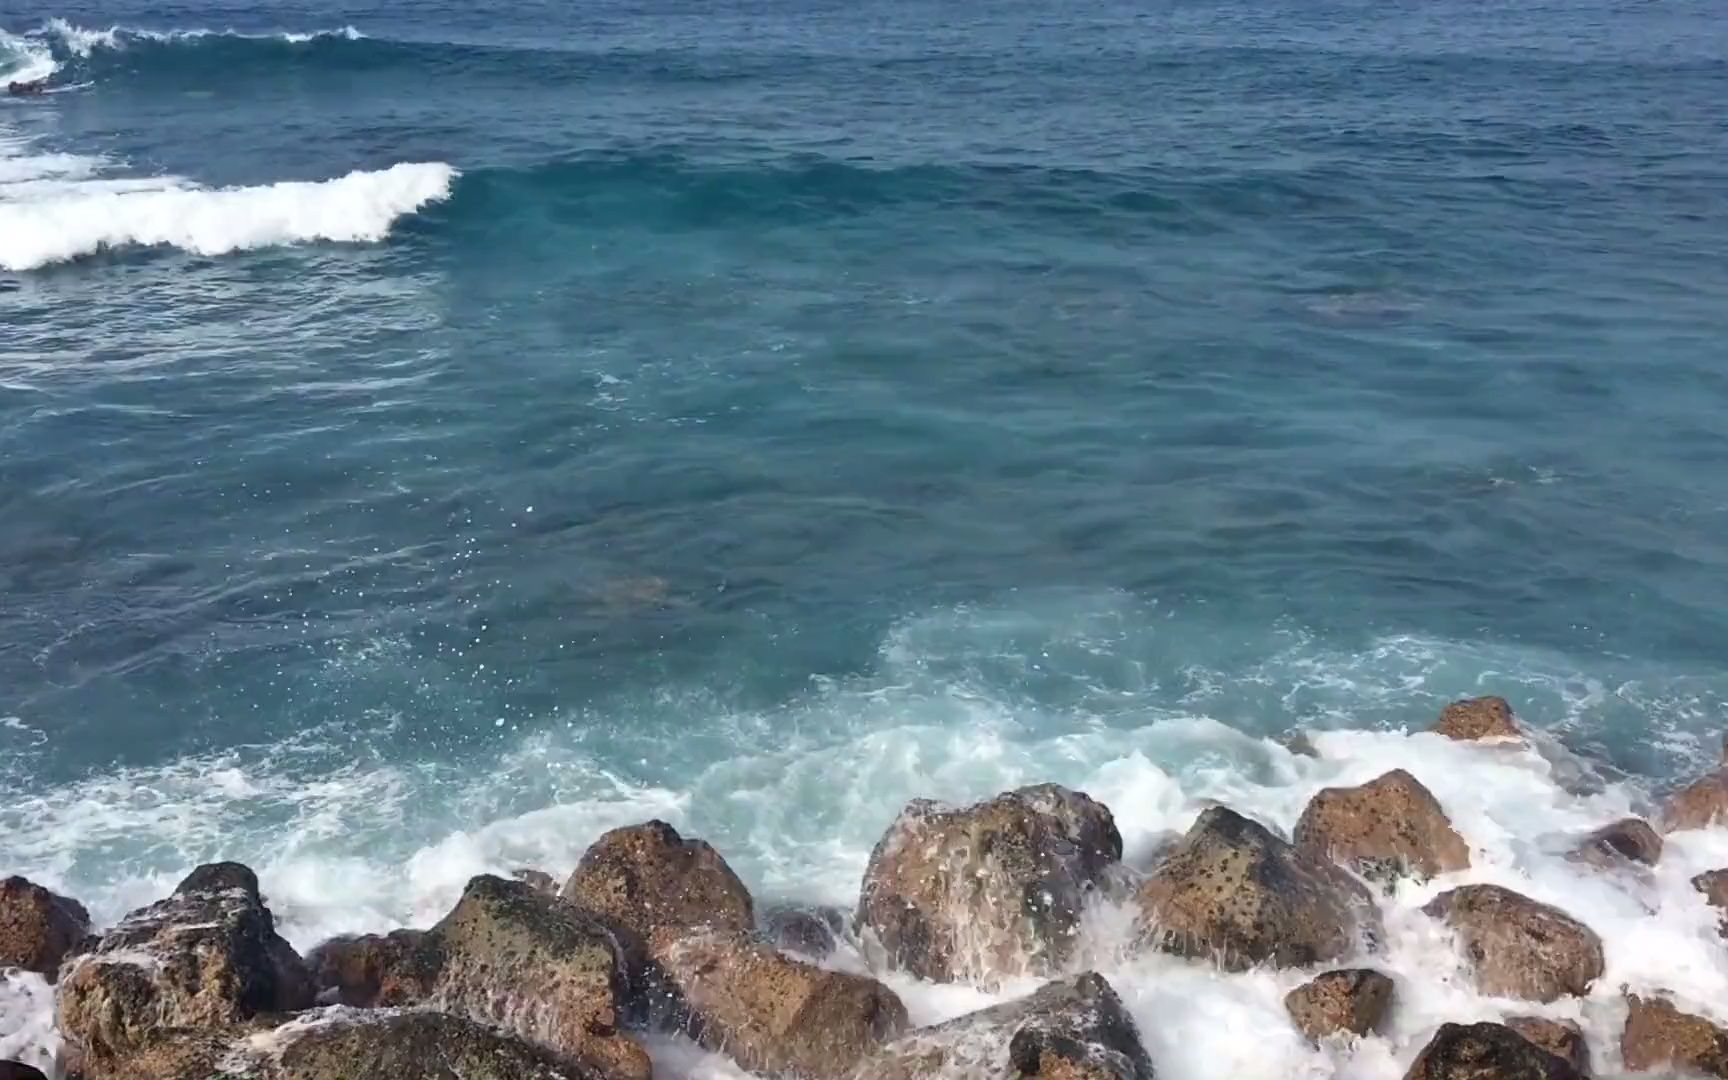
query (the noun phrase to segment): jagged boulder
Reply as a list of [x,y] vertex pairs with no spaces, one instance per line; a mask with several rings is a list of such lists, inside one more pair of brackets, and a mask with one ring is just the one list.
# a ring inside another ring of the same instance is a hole
[[763,936],[778,949],[820,961],[833,953],[845,931],[845,914],[835,909],[787,906],[772,909],[764,914],[761,929]]
[[442,962],[428,1005],[494,1025],[542,1044],[606,1076],[630,1080],[648,1080],[651,1065],[643,1048],[620,1030],[630,990],[629,947],[608,924],[595,915],[517,881],[484,875],[471,879],[456,907],[432,930]]
[[1163,950],[1191,957],[1215,959],[1228,970],[1241,970],[1263,962],[1286,968],[1334,961],[1378,940],[1382,926],[1370,892],[1337,865],[1297,849],[1262,826],[1223,806],[1205,810],[1180,843],[1135,894],[1144,919],[1143,940]]
[[1604,868],[1612,868],[1634,863],[1652,867],[1659,861],[1663,848],[1663,839],[1648,823],[1638,818],[1627,818],[1592,831],[1571,853],[1570,858]]
[[1448,1023],[1443,1025],[1418,1056],[1406,1074],[1405,1080],[1581,1080],[1580,1075],[1569,1063],[1529,1041],[1507,1026],[1491,1023],[1460,1024]]
[[1588,1075],[1591,1071],[1588,1045],[1582,1030],[1576,1022],[1531,1016],[1521,1016],[1505,1019],[1505,1025],[1538,1047],[1564,1060],[1581,1075]]
[[223,1029],[262,1014],[303,1009],[312,1003],[311,979],[300,958],[275,931],[273,919],[251,878],[250,886],[202,867],[186,879],[169,898],[132,913],[100,938],[91,951],[70,961],[58,988],[56,1006],[60,1028],[84,1053],[86,1070],[92,1077],[130,1075],[121,1065],[127,1057],[157,1042],[174,1029]]
[[1566,995],[1583,995],[1603,972],[1604,962],[1601,940],[1591,929],[1559,909],[1499,886],[1469,885],[1442,893],[1422,909],[1430,916],[1448,923],[1473,966],[1478,987],[1485,993],[1548,1002]]
[[45,975],[50,981],[54,981],[63,958],[75,949],[89,932],[89,914],[77,901],[57,894],[20,876],[13,876],[0,880],[0,967],[15,967]]
[[1394,983],[1386,974],[1369,969],[1344,969],[1324,973],[1290,992],[1285,999],[1285,1006],[1298,1030],[1315,1042],[1336,1034],[1363,1036],[1378,1030],[1389,1012],[1393,998]]
[[327,941],[314,948],[307,957],[319,1002],[367,1008],[411,1005],[422,1001],[433,992],[444,961],[439,937],[417,930],[400,930],[384,935],[344,936]]
[[1105,978],[1090,972],[1047,985],[1025,998],[976,1012],[934,1027],[916,1030],[885,1046],[858,1064],[850,1080],[1015,1080],[1022,1077],[1045,1077],[1051,1080],[1152,1080],[1154,1072],[1133,1020]]
[[926,800],[910,802],[874,849],[864,877],[857,923],[886,951],[888,963],[938,982],[972,981],[990,985],[1008,975],[1059,971],[1071,954],[1082,907],[1122,855],[1122,843],[1108,808],[1081,793],[1047,784],[1012,791],[972,806],[954,809]]
[[744,931],[754,926],[753,901],[747,889],[716,850],[704,841],[684,838],[669,824],[654,821],[610,831],[590,846],[562,890],[561,896],[644,937],[657,928],[671,926],[707,926]]
[[1621,1053],[1624,1064],[1629,1070],[1640,1072],[1667,1067],[1714,1077],[1728,1077],[1728,1031],[1702,1017],[1681,1011],[1664,998],[1627,995],[1628,1016],[1621,1038]]
[[1664,832],[1704,828],[1716,823],[1728,816],[1728,742],[1725,742],[1723,755],[1719,760],[1716,769],[1674,792],[1663,806],[1658,823]]
[[1297,848],[1313,856],[1334,859],[1373,881],[1389,882],[1406,873],[1424,879],[1470,866],[1469,849],[1432,793],[1409,773],[1399,768],[1357,787],[1324,788],[1313,797],[1296,825],[1292,838]]
[[811,1078],[843,1077],[860,1059],[908,1027],[907,1011],[894,993],[869,977],[824,969],[789,956],[748,933],[707,928],[661,928],[649,938],[660,986],[657,1012],[707,1047],[725,1052],[746,1069],[771,1075]]
[[1456,741],[1472,741],[1521,738],[1521,733],[1509,703],[1503,698],[1496,696],[1486,696],[1456,701],[1445,706],[1432,730]]

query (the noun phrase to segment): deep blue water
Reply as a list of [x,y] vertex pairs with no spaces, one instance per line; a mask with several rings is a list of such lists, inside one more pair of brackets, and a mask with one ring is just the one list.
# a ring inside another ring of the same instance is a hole
[[[577,804],[603,819],[661,809],[793,867],[859,798],[865,836],[907,795],[981,792],[1102,731],[1153,754],[1161,723],[1199,715],[1254,735],[1305,727],[1418,727],[1451,695],[1495,690],[1581,752],[1659,781],[1709,760],[1728,707],[1728,11],[1721,2],[1094,2],[864,0],[234,4],[7,0],[0,69],[47,53],[66,92],[1,104],[0,308],[0,860],[78,884],[163,874],[217,850],[280,863],[306,851],[397,867],[459,831]],[[365,218],[368,202],[330,208],[328,189],[280,189],[404,162],[454,166],[448,196],[394,216],[384,240],[227,246],[269,207]],[[108,223],[72,260],[25,259],[22,229],[54,212],[50,239]],[[199,247],[124,244],[212,207]],[[178,204],[131,203],[124,183],[192,191]],[[979,745],[1027,762],[1005,771],[966,759]],[[1164,763],[1182,769],[1225,752],[1182,746]]]

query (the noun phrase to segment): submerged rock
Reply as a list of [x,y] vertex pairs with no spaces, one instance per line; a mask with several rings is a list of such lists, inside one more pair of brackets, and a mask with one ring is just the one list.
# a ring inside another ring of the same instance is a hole
[[950,810],[926,799],[910,802],[874,849],[865,873],[857,922],[886,950],[889,963],[924,978],[942,982],[971,981],[990,984],[1007,975],[1059,971],[1073,951],[1082,906],[1122,855],[1122,842],[1108,809],[1084,794],[1049,784],[1020,789],[969,807]]
[[662,1012],[704,1046],[726,1053],[749,1071],[804,1078],[842,1077],[863,1057],[907,1028],[907,1012],[897,996],[875,980],[864,976],[824,969],[781,953],[769,944],[737,930],[663,928],[651,935],[650,948],[663,988]]
[[349,936],[332,939],[314,948],[305,959],[312,972],[316,992],[320,1002],[367,1008],[409,1005],[422,1001],[433,992],[444,959],[438,937],[419,930],[399,930],[386,935]]
[[1368,969],[1344,969],[1325,973],[1290,992],[1284,999],[1285,1006],[1298,1030],[1314,1041],[1336,1034],[1367,1035],[1379,1029],[1391,1007],[1394,987],[1392,980],[1383,973]]
[[86,1069],[93,1077],[132,1075],[121,1067],[126,1058],[160,1041],[173,1029],[223,1029],[265,1013],[294,1011],[312,1004],[311,979],[301,959],[275,931],[272,916],[257,893],[256,879],[210,868],[199,868],[169,898],[132,913],[96,942],[92,951],[70,962],[56,994],[60,1029],[84,1052]]
[[1604,970],[1601,940],[1591,929],[1559,909],[1496,885],[1469,885],[1440,894],[1422,910],[1451,926],[1473,967],[1478,986],[1484,993],[1548,1002],[1566,995],[1583,995]]
[[668,926],[705,926],[744,931],[754,926],[753,901],[747,889],[715,849],[704,841],[682,837],[673,827],[659,820],[604,833],[586,852],[561,892],[563,898],[608,918],[644,937],[656,928]]
[[57,894],[20,876],[12,876],[0,881],[0,967],[16,967],[41,974],[53,981],[65,956],[77,948],[89,931],[89,913],[76,901]]
[[1021,1077],[1046,1077],[1055,1080],[1152,1080],[1154,1071],[1133,1021],[1104,977],[1091,972],[1048,984],[1025,998],[969,1014],[940,1025],[911,1032],[862,1061],[851,1074],[852,1080],[1010,1080]]
[[835,908],[780,907],[764,913],[761,930],[766,940],[783,951],[819,960],[825,958],[834,952],[845,929],[845,915]]
[[1626,1068],[1639,1072],[1668,1067],[1728,1079],[1728,1032],[1705,1018],[1680,1011],[1668,1000],[1627,995],[1628,1015],[1621,1039],[1621,1055]]
[[518,868],[511,871],[511,876],[514,880],[521,881],[537,891],[550,895],[558,895],[559,887],[553,876],[541,870],[530,868]]
[[1608,869],[1631,862],[1653,867],[1659,861],[1663,847],[1662,838],[1648,823],[1638,818],[1627,818],[1596,830],[1583,840],[1570,856],[1577,860]]
[[1296,847],[1314,856],[1336,860],[1372,880],[1389,881],[1409,873],[1423,879],[1470,867],[1469,849],[1431,792],[1409,773],[1399,768],[1358,787],[1323,789],[1313,797],[1298,822],[1292,836]]
[[1723,757],[1715,770],[1674,792],[1663,806],[1659,822],[1663,832],[1705,828],[1728,816],[1728,745],[1725,745]]
[[432,930],[441,956],[438,978],[428,1004],[532,1039],[608,1077],[647,1080],[651,1071],[646,1051],[619,1029],[629,993],[627,947],[607,924],[591,913],[539,892],[525,883],[484,875],[471,879],[454,909]]
[[1205,810],[1175,850],[1142,885],[1136,896],[1145,920],[1144,938],[1159,948],[1185,956],[1217,960],[1226,970],[1242,970],[1262,962],[1285,968],[1334,961],[1378,940],[1382,926],[1371,896],[1361,884],[1335,864],[1297,849],[1260,825],[1223,806]]
[[1486,696],[1456,701],[1445,706],[1432,730],[1437,733],[1458,741],[1519,738],[1521,734],[1510,705],[1505,699],[1497,696]]
[[1580,1080],[1580,1074],[1565,1060],[1552,1054],[1526,1039],[1507,1026],[1491,1023],[1460,1024],[1448,1023],[1443,1025],[1418,1056],[1406,1074],[1405,1080]]
[[1559,1020],[1530,1016],[1507,1018],[1505,1025],[1538,1047],[1564,1060],[1582,1076],[1590,1073],[1590,1060],[1587,1042],[1579,1025],[1569,1020]]
[[1728,936],[1728,869],[1718,869],[1704,872],[1691,878],[1691,884],[1696,890],[1703,894],[1707,903],[1721,910],[1718,925],[1719,933]]

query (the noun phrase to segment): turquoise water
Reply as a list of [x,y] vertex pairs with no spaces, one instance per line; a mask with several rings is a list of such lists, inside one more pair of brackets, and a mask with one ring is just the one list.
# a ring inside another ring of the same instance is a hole
[[0,830],[0,864],[63,883],[109,915],[217,854],[258,862],[304,933],[420,918],[472,869],[531,860],[565,869],[598,827],[660,813],[713,837],[763,890],[834,896],[904,798],[976,796],[1020,780],[1081,778],[1134,759],[1179,776],[1272,769],[1255,739],[1299,728],[1420,727],[1450,696],[1490,689],[1588,758],[1656,784],[1713,760],[1728,691],[1728,21],[1718,3],[1169,3],[645,1],[600,5],[14,3],[0,10],[0,72],[52,72],[57,93],[0,101]]

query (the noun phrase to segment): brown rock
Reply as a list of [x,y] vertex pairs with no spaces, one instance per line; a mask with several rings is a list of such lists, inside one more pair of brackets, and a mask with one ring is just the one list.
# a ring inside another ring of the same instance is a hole
[[655,928],[707,926],[744,931],[755,925],[751,895],[717,851],[704,841],[684,838],[671,826],[657,820],[611,831],[602,836],[588,849],[562,891],[562,897],[646,937]]
[[465,1019],[435,1012],[390,1010],[353,1012],[338,1008],[300,1019],[256,1041],[269,1048],[261,1054],[254,1049],[245,1075],[265,1080],[551,1080],[605,1080],[609,1074],[592,1072],[542,1048]]
[[1431,792],[1410,774],[1399,768],[1359,787],[1323,789],[1312,798],[1296,826],[1293,837],[1296,847],[1314,856],[1334,859],[1372,880],[1389,882],[1408,873],[1424,879],[1470,866],[1469,849]]
[[1136,897],[1145,919],[1144,939],[1162,949],[1186,956],[1215,959],[1230,971],[1267,962],[1283,968],[1335,961],[1378,939],[1382,927],[1371,896],[1359,882],[1332,863],[1304,853],[1256,823],[1222,806],[1205,810],[1177,848],[1142,885]]
[[803,1078],[842,1077],[864,1056],[905,1029],[908,1015],[897,996],[872,978],[820,968],[784,954],[745,932],[701,928],[693,930],[665,927],[652,934],[649,947],[664,984],[664,1011],[702,1045],[725,1052],[749,1071]]
[[1718,869],[1702,873],[1693,877],[1691,883],[1695,889],[1704,895],[1707,903],[1721,910],[1723,914],[1719,917],[1719,932],[1728,937],[1728,869]]
[[1423,909],[1426,914],[1446,922],[1452,928],[1474,968],[1478,986],[1484,993],[1548,1002],[1565,995],[1583,995],[1604,970],[1601,941],[1593,931],[1561,910],[1495,885],[1469,885],[1440,894]]
[[48,1080],[43,1073],[31,1066],[15,1061],[0,1061],[0,1080]]
[[1488,739],[1517,738],[1521,735],[1510,706],[1502,697],[1486,696],[1453,702],[1444,708],[1433,730],[1451,739],[1462,741],[1476,741]]
[[45,975],[53,982],[63,958],[77,947],[89,931],[89,914],[77,901],[58,895],[18,875],[0,880],[0,967],[16,967]]
[[925,799],[910,802],[874,849],[864,877],[857,923],[886,951],[889,964],[938,982],[972,981],[990,985],[1006,975],[1060,971],[1071,953],[1082,906],[1122,855],[1121,841],[1108,808],[1085,795],[1052,784],[1011,791],[970,807],[950,809]]
[[401,930],[385,935],[348,936],[331,939],[314,948],[305,958],[312,974],[319,1001],[365,1008],[410,1005],[421,1001],[432,994],[444,960],[438,938],[423,931]]
[[645,1050],[619,1030],[629,991],[628,947],[606,923],[589,912],[539,892],[525,883],[484,875],[471,879],[456,907],[431,931],[443,959],[429,1004],[436,1008],[494,1025],[544,1045],[612,1078],[647,1080],[651,1069]]
[[1580,1075],[1588,1075],[1590,1071],[1590,1060],[1587,1042],[1581,1029],[1575,1022],[1531,1016],[1507,1018],[1505,1025],[1538,1047],[1564,1060]]
[[1663,806],[1659,821],[1663,832],[1707,828],[1728,816],[1728,771],[1720,769],[1704,776],[1675,792]]
[[93,1077],[134,1075],[126,1059],[158,1043],[174,1029],[226,1029],[263,1013],[294,1011],[311,1004],[311,980],[298,955],[274,931],[273,918],[255,891],[227,885],[197,871],[169,898],[132,913],[100,938],[93,950],[70,961],[58,988],[55,1005],[61,1029],[84,1055],[85,1069]]
[[1154,1072],[1134,1022],[1105,978],[1091,972],[1048,984],[1027,997],[957,1018],[944,1024],[910,1032],[859,1063],[850,1080],[1014,1080],[1024,1077],[1042,1077],[1051,1080],[1153,1080]]
[[538,891],[551,895],[558,895],[559,887],[555,879],[549,874],[541,870],[529,868],[519,868],[511,871],[511,877],[528,885]]
[[1490,1023],[1463,1024],[1442,1024],[1438,1032],[1418,1056],[1406,1074],[1405,1080],[1580,1080],[1580,1074],[1566,1061],[1537,1046],[1506,1026]]
[[1670,1066],[1715,1077],[1728,1077],[1728,1031],[1701,1017],[1680,1011],[1666,999],[1627,995],[1629,1013],[1621,1040],[1621,1054],[1627,1069],[1640,1072]]
[[1572,854],[1571,858],[1605,868],[1631,863],[1653,866],[1658,862],[1663,848],[1662,838],[1648,823],[1638,818],[1627,818],[1596,830],[1583,840]]
[[1393,982],[1389,977],[1377,971],[1366,969],[1345,969],[1325,973],[1290,992],[1285,999],[1285,1006],[1297,1028],[1314,1042],[1335,1034],[1366,1035],[1378,1030],[1392,1004]]

